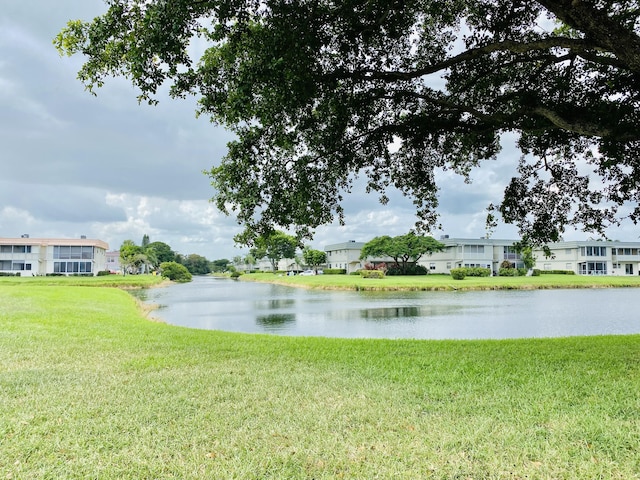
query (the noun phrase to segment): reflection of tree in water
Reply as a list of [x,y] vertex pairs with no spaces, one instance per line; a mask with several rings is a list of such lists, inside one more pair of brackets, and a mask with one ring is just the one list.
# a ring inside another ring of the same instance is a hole
[[263,327],[274,327],[281,326],[287,324],[294,323],[296,319],[295,314],[272,314],[268,315],[256,316],[256,324]]
[[374,320],[394,319],[399,318],[426,317],[451,315],[463,307],[459,305],[429,305],[427,306],[408,306],[388,307],[372,308],[360,310],[360,318]]
[[255,301],[254,303],[255,307],[259,309],[266,310],[272,310],[285,308],[293,306],[295,304],[295,300],[291,299],[269,299],[271,300]]
[[361,318],[374,320],[385,319],[411,317],[416,317],[420,315],[420,307],[409,306],[407,307],[386,307],[366,309],[360,310]]

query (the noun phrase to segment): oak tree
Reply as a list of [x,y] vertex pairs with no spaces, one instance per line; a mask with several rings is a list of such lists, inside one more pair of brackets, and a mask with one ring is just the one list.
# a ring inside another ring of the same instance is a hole
[[387,257],[391,257],[404,275],[407,271],[410,262],[416,263],[423,255],[430,255],[444,249],[445,245],[429,236],[422,236],[411,232],[407,234],[395,237],[385,236],[376,237],[365,244],[361,251],[360,259]]
[[[198,96],[200,112],[236,134],[222,163],[210,170],[217,206],[256,232],[292,227],[301,235],[344,214],[341,204],[356,175],[366,176],[368,189],[386,203],[388,188],[395,187],[415,200],[419,228],[437,225],[438,190],[434,174],[439,170],[453,170],[468,178],[473,168],[498,155],[504,133],[515,135],[522,156],[517,162],[518,175],[511,180],[498,204],[490,207],[489,224],[501,216],[504,221],[517,224],[525,238],[544,242],[557,240],[568,226],[600,233],[623,219],[640,220],[640,11],[637,0],[438,0],[296,0],[109,0],[107,12],[89,22],[73,21],[54,39],[60,52],[84,55],[85,62],[78,76],[92,92],[110,76],[127,76],[140,91],[140,100],[154,102],[160,85],[169,84],[173,97]],[[201,58],[191,58],[189,47],[194,40],[207,46]]]

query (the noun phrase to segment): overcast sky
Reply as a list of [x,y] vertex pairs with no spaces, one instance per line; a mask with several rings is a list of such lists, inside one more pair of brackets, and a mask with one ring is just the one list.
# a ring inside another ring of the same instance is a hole
[[[234,220],[219,213],[209,201],[213,193],[208,177],[201,172],[219,163],[231,135],[202,117],[196,120],[194,102],[160,98],[159,106],[138,105],[135,90],[124,79],[113,79],[94,98],[75,77],[83,59],[60,57],[51,41],[69,19],[89,20],[107,9],[101,0],[1,0],[0,25],[0,237],[20,236],[73,238],[82,235],[106,241],[114,251],[128,238],[139,244],[146,233],[152,241],[163,241],[182,254],[198,253],[212,260],[246,254],[246,250],[234,247],[233,236],[241,230]],[[474,176],[474,184],[466,185],[454,175],[440,175],[442,231],[431,232],[437,238],[441,235],[475,238],[485,235],[485,208],[490,202],[499,203],[506,182],[513,175],[519,154],[507,143],[498,161],[487,162]],[[366,241],[380,234],[402,235],[416,223],[411,201],[394,194],[389,205],[381,206],[376,198],[358,190],[346,198],[346,226],[321,227],[311,245],[319,250],[328,244],[351,240]],[[502,225],[494,232],[494,238],[517,238],[516,228]],[[622,240],[634,240],[638,237],[630,228],[613,237]],[[569,232],[565,239],[586,239],[586,234]]]

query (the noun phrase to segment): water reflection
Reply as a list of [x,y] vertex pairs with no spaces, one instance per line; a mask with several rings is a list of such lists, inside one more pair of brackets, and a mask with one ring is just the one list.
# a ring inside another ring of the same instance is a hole
[[256,317],[256,325],[264,327],[269,330],[282,330],[282,327],[286,325],[296,321],[296,317],[295,314],[273,314],[269,315],[261,315]]
[[640,296],[637,289],[557,290],[458,292],[366,292],[305,290],[268,284],[237,282],[209,277],[196,277],[192,283],[139,291],[135,295],[144,301],[165,307],[153,313],[168,323],[188,327],[254,333],[272,333],[288,335],[382,338],[455,338],[460,339],[540,337],[640,333],[640,316],[633,314],[640,309]]

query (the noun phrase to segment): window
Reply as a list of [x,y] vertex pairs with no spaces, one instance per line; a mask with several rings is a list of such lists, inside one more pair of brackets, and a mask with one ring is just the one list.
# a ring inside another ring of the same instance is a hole
[[570,263],[566,263],[565,265],[565,269],[568,270],[573,270],[572,264]]
[[476,254],[483,253],[484,253],[484,245],[465,245],[464,248],[464,253]]
[[11,270],[11,266],[12,262],[10,261],[0,261],[0,270]]
[[565,254],[568,255],[570,255],[572,253],[572,249],[568,248],[565,249]]
[[517,252],[516,248],[512,246],[504,246],[503,249],[504,259],[507,260],[519,260],[521,259],[521,255]]
[[0,245],[0,253],[12,253],[12,245]]
[[14,270],[18,270],[20,271],[25,270],[25,263],[23,262],[13,262],[11,269]]
[[545,263],[544,266],[544,270],[551,270],[551,264],[549,263]]
[[[606,256],[606,247],[601,247],[597,246],[595,247],[590,246],[586,247],[581,247],[581,256]],[[621,249],[618,249],[619,253]]]
[[607,266],[606,262],[585,262],[580,264],[580,273],[587,275],[607,275]]
[[451,262],[447,262],[446,265],[447,270],[450,270],[451,268]]

